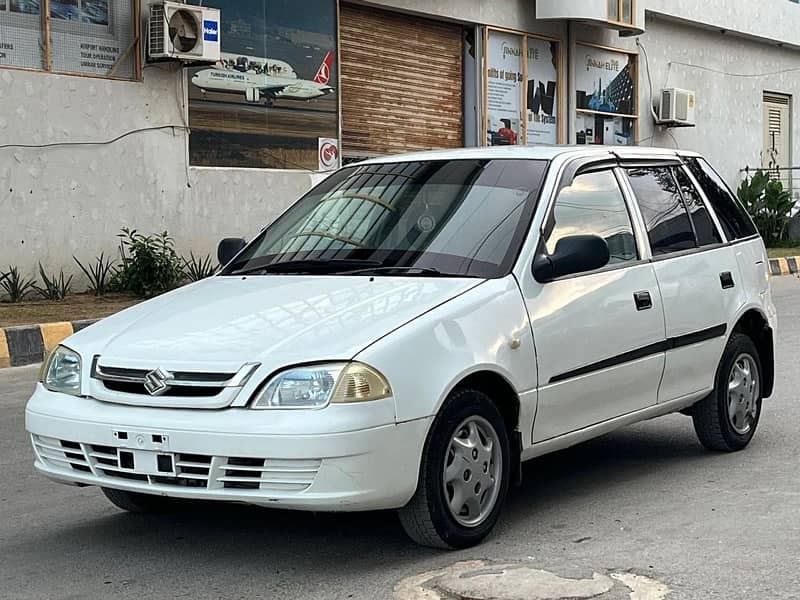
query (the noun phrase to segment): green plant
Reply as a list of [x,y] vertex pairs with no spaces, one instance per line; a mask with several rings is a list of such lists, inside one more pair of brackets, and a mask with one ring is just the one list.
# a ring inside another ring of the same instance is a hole
[[73,274],[65,279],[63,268],[60,271],[59,275],[54,275],[48,276],[40,262],[39,265],[39,271],[44,287],[39,287],[34,285],[34,289],[39,295],[48,300],[59,301],[64,300],[70,291]]
[[103,296],[108,290],[111,276],[113,272],[114,262],[111,258],[106,259],[103,252],[100,256],[96,257],[93,263],[86,265],[82,264],[74,255],[73,258],[79,267],[89,280],[90,285],[89,290],[96,296]]
[[129,292],[141,297],[150,297],[176,287],[180,283],[182,276],[182,266],[181,261],[174,248],[174,241],[165,231],[157,235],[145,235],[124,227],[118,235],[120,239],[120,255],[121,263],[112,276],[110,288],[114,291]]
[[771,180],[767,172],[759,170],[751,177],[746,178],[738,188],[737,195],[755,223],[767,246],[773,246],[787,241],[792,211],[795,205],[790,192],[784,189],[780,181]]
[[194,256],[193,252],[190,252],[190,258],[182,257],[183,267],[183,275],[190,281],[194,282],[204,279],[213,275],[216,269],[213,265],[211,256],[207,255],[203,258]]
[[17,267],[10,266],[8,271],[0,280],[0,286],[4,290],[7,297],[7,302],[16,303],[22,300],[31,292],[35,285],[35,279],[26,280],[23,276],[21,276]]

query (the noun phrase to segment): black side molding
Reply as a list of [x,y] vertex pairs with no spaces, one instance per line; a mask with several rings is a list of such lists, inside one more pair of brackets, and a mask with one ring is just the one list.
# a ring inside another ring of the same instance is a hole
[[552,384],[616,366],[622,364],[635,361],[653,355],[724,336],[727,331],[727,325],[723,324],[710,328],[671,338],[611,357],[577,369],[553,376],[548,383]]

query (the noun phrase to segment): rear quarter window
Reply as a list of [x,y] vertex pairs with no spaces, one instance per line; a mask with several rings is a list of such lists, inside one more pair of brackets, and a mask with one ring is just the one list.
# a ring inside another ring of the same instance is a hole
[[757,234],[757,230],[749,216],[725,183],[724,181],[704,159],[690,158],[685,161],[687,166],[698,182],[719,220],[725,234],[729,241],[750,237]]

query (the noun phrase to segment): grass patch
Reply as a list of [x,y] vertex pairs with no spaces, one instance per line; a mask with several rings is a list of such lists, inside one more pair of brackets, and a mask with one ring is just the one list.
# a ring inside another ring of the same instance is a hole
[[123,294],[110,294],[99,297],[89,294],[71,294],[63,301],[51,301],[31,299],[18,303],[0,303],[0,327],[4,327],[54,322],[71,321],[90,319],[97,319],[111,315],[137,303],[142,300]]
[[769,258],[774,258],[789,257],[800,256],[800,247],[790,247],[786,248],[767,248]]

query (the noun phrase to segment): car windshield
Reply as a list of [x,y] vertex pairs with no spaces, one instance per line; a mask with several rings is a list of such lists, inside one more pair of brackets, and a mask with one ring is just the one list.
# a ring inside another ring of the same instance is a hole
[[456,276],[489,278],[502,277],[510,271],[529,225],[548,162],[540,160],[447,160],[355,165],[336,172],[301,199],[266,229],[223,271],[223,275],[280,273],[287,274],[311,273],[342,274]]

